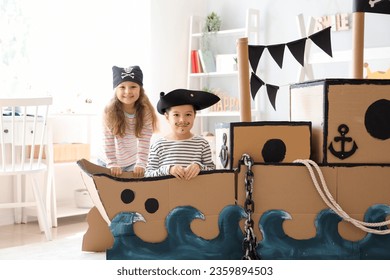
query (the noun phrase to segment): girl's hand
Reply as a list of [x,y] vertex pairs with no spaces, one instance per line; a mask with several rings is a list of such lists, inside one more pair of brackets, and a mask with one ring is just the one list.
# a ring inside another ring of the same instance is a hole
[[144,177],[145,170],[144,168],[139,166],[135,166],[133,171],[134,177],[138,178],[143,177]]
[[185,168],[185,174],[184,179],[189,180],[197,176],[200,172],[200,167],[197,163],[193,163],[191,164]]
[[111,167],[110,169],[111,175],[118,177],[119,176],[122,174],[122,168],[120,167]]

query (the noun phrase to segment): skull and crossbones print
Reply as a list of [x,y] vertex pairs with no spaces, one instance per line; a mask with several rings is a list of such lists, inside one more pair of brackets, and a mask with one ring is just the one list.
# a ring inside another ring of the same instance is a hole
[[376,3],[384,1],[382,0],[369,0],[369,4],[371,7],[372,9],[374,7]]
[[126,72],[122,72],[121,75],[121,79],[125,79],[124,78],[129,76],[130,77],[133,79],[134,79],[134,73],[132,73],[133,69],[134,68],[130,67],[128,68],[124,68],[124,71]]

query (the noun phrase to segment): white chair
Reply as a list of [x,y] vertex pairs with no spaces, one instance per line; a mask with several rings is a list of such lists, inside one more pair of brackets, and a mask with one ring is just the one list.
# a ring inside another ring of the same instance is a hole
[[[20,224],[21,216],[21,211],[27,207],[35,206],[40,230],[44,232],[47,240],[52,240],[50,214],[47,205],[50,205],[50,197],[51,171],[42,158],[45,150],[46,155],[52,156],[48,148],[47,118],[49,107],[52,103],[52,97],[28,97],[24,98],[0,98],[0,141],[1,145],[0,156],[0,176],[13,176],[13,184],[9,184],[0,183],[0,192],[2,193],[0,201],[4,200],[6,189],[10,189],[9,185],[13,186],[14,198],[12,202],[0,203],[0,208],[15,208],[15,222]],[[26,183],[23,189],[32,188],[33,192],[32,198],[30,198],[24,193],[25,198],[21,196],[22,182]],[[46,199],[43,198],[42,193],[46,193]],[[44,182],[40,186],[39,182]]]

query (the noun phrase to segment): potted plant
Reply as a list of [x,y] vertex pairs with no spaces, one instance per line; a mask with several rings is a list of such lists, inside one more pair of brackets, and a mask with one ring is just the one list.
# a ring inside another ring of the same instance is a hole
[[233,67],[233,71],[237,71],[238,69],[238,58],[237,57],[233,57],[234,62]]
[[221,24],[221,20],[219,16],[214,12],[212,12],[206,17],[205,28],[207,32],[216,32],[220,30]]
[[202,34],[201,49],[206,50],[210,48],[209,35],[220,30],[221,24],[221,20],[219,16],[214,12],[212,12],[205,18],[205,22],[203,27]]

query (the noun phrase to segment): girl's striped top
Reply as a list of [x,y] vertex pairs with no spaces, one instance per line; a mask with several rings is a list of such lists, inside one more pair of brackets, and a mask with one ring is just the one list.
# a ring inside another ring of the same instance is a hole
[[144,127],[143,127],[140,138],[135,137],[135,115],[125,113],[127,124],[126,133],[123,138],[112,135],[111,131],[104,124],[103,131],[103,147],[104,151],[101,160],[107,164],[107,168],[114,167],[126,167],[135,163],[138,166],[145,168],[147,164],[151,137],[153,132],[151,114],[146,114]]
[[152,145],[150,149],[148,165],[146,166],[145,177],[152,177],[168,175],[170,167],[174,165],[181,165],[185,167],[193,163],[199,164],[202,170],[211,170],[215,169],[215,165],[212,160],[212,156],[210,146],[207,140],[200,136],[193,136],[192,138],[184,140],[169,140],[163,137],[157,140]]

